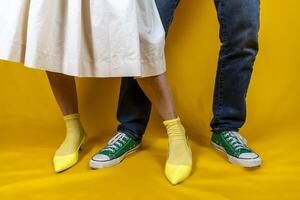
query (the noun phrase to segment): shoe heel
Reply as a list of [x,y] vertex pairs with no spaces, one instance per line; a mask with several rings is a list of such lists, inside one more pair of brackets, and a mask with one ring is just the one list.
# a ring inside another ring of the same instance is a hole
[[83,151],[83,147],[82,147],[86,142],[86,134],[84,131],[84,135],[79,148],[78,150],[81,151]]

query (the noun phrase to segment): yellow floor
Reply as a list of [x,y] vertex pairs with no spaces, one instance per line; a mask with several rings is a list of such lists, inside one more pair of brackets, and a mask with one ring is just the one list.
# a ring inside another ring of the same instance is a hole
[[44,72],[31,70],[12,63],[0,61],[0,200],[40,200],[69,200],[84,199],[107,200],[141,200],[221,200],[225,199],[236,200],[300,200],[300,153],[299,144],[300,138],[299,117],[300,109],[299,102],[300,96],[299,77],[300,71],[299,46],[300,18],[299,11],[300,1],[293,0],[285,1],[279,0],[261,1],[260,51],[255,64],[252,80],[247,98],[248,108],[247,124],[240,132],[248,139],[250,146],[260,154],[263,160],[263,166],[257,169],[248,170],[229,164],[221,154],[213,150],[209,144],[209,123],[212,116],[212,96],[219,48],[220,44],[218,35],[219,29],[213,1],[188,0],[181,2],[168,37],[166,49],[168,68],[168,77],[173,92],[177,110],[187,129],[193,151],[194,167],[192,176],[184,183],[175,187],[170,185],[164,176],[163,169],[167,153],[167,139],[155,112],[143,143],[143,148],[116,167],[95,171],[89,169],[88,162],[90,158],[112,135],[117,124],[115,118],[119,85],[117,80],[102,80],[81,79],[77,81],[78,87],[79,105],[84,126],[88,134],[88,141],[82,154],[80,162],[73,168],[61,174],[54,174],[51,157],[64,138],[64,127],[60,113],[51,92]]
[[[183,184],[176,186],[171,186],[162,174],[167,151],[167,139],[161,134],[163,130],[152,125],[148,131],[141,150],[132,155],[118,166],[101,170],[91,170],[88,166],[89,159],[109,138],[109,132],[89,137],[82,153],[80,162],[73,168],[60,174],[55,174],[52,167],[51,157],[56,147],[64,137],[58,136],[56,132],[63,131],[62,127],[52,130],[37,125],[29,124],[30,127],[17,127],[1,129],[2,135],[0,153],[0,199],[6,200],[11,199],[110,199],[147,199],[151,200],[178,199],[182,200],[203,199],[221,200],[226,199],[296,199],[300,198],[299,188],[300,160],[297,136],[300,129],[270,130],[259,131],[262,135],[256,139],[251,138],[250,145],[259,152],[263,159],[263,166],[256,169],[247,170],[227,163],[224,157],[209,146],[207,137],[192,135],[191,141],[194,157],[194,167],[192,176]],[[281,148],[277,144],[281,144],[286,148]]]

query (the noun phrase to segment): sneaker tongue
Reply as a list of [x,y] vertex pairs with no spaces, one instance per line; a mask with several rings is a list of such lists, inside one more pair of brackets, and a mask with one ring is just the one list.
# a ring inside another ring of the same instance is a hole
[[233,131],[231,131],[229,132],[231,136],[236,138],[236,139],[240,141],[240,143],[242,143],[246,145],[247,144],[247,140],[243,137],[237,132]]
[[112,145],[113,144],[117,141],[122,137],[124,137],[125,134],[121,133],[117,133],[108,143],[108,145]]

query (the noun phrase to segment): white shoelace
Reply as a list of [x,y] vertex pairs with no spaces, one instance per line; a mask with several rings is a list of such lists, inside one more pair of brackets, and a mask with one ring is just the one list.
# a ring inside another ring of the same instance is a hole
[[247,142],[245,138],[243,138],[238,132],[232,131],[228,131],[230,132],[225,133],[225,135],[224,135],[226,139],[226,141],[230,143],[233,147],[237,151],[241,149],[248,149],[247,145],[246,147]]
[[108,143],[107,148],[106,146],[103,150],[111,151],[113,153],[124,145],[127,141],[129,139],[127,135],[123,133],[118,132]]

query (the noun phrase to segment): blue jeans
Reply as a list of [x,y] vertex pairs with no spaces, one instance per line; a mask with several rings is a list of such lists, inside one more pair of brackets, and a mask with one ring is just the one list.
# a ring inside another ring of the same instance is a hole
[[[216,9],[220,26],[220,39],[222,43],[219,57],[218,68],[215,82],[215,86],[213,108],[213,112],[214,116],[211,122],[211,127],[213,132],[226,131],[236,131],[244,125],[246,118],[246,96],[253,68],[253,64],[255,60],[258,50],[258,38],[260,11],[260,0],[215,0]],[[136,81],[132,78],[122,78],[117,117],[120,123],[118,130],[127,134],[137,140],[141,140],[145,131],[150,116],[151,108],[151,103],[141,89]],[[161,15],[162,21],[167,32],[179,0],[156,0]]]

